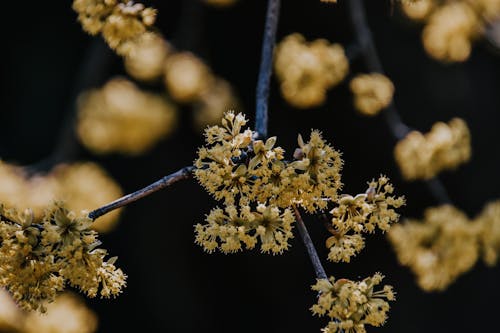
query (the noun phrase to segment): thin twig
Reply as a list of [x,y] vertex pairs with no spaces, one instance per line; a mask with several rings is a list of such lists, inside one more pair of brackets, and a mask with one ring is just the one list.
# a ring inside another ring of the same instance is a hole
[[[376,49],[372,34],[367,22],[363,0],[349,0],[348,2],[351,23],[358,43],[360,45],[362,54],[365,64],[369,71],[385,74]],[[392,134],[397,140],[401,140],[408,134],[411,129],[402,120],[393,101],[383,112],[386,122]],[[439,179],[436,177],[425,182],[428,189],[435,199],[440,203],[451,203],[451,200],[447,192],[445,187]]]
[[315,247],[310,236],[298,209],[294,204],[293,207],[299,231],[299,233],[306,248],[309,256],[314,268],[317,279],[328,279],[324,268],[322,265]]
[[187,166],[171,174],[166,176],[155,182],[137,191],[130,194],[124,196],[112,202],[90,212],[88,216],[94,220],[103,215],[109,212],[129,204],[160,190],[169,186],[181,180],[187,179],[191,177],[192,173],[195,168],[194,166]]
[[272,68],[274,47],[275,47],[276,35],[277,27],[279,19],[280,4],[280,0],[269,0],[267,10],[265,28],[262,47],[261,61],[256,92],[256,109],[255,130],[260,138],[266,138],[268,129],[268,101]]

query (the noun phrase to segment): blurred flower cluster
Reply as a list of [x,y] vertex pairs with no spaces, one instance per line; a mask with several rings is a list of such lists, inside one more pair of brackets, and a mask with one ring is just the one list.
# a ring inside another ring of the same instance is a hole
[[354,105],[356,110],[365,115],[369,116],[373,116],[377,114],[391,103],[393,98],[394,90],[395,89],[393,83],[385,75],[377,73],[373,73],[371,74],[360,74],[353,78],[350,83],[350,88],[354,96]]
[[308,43],[303,36],[297,33],[295,33],[284,38],[276,47],[274,69],[280,84],[282,94],[286,101],[296,108],[308,108],[318,106],[324,103],[326,99],[326,95],[328,90],[341,82],[347,76],[349,69],[349,62],[345,55],[344,48],[339,44],[330,44],[326,39],[318,39]]
[[92,333],[96,331],[97,327],[97,317],[91,310],[86,307],[82,299],[73,293],[66,292],[56,297],[55,301],[46,305],[46,312],[42,314],[37,312],[25,312],[19,309],[11,297],[9,293],[0,288],[0,331],[5,332],[28,333]]
[[[67,207],[71,210],[78,212],[82,210],[95,208],[121,197],[123,193],[119,185],[97,164],[90,162],[85,162],[69,164],[61,164],[55,167],[47,174],[29,175],[23,168],[0,161],[0,177],[2,181],[0,188],[0,201],[10,207],[15,207],[21,210],[28,208],[32,210],[35,221],[41,221],[46,207],[56,200],[64,200]],[[108,232],[115,226],[120,214],[120,209],[100,218],[91,227],[100,232]]]
[[434,0],[419,0],[417,1],[401,1],[401,7],[404,13],[411,19],[423,22],[424,26],[422,35],[422,39],[425,49],[429,55],[438,60],[446,62],[456,62],[465,61],[470,55],[472,47],[472,43],[477,39],[483,36],[488,25],[495,21],[500,19],[500,0],[460,0],[456,1]]
[[111,80],[100,89],[88,91],[79,97],[78,106],[78,116],[77,133],[82,143],[93,152],[100,153],[120,152],[125,154],[136,155],[148,150],[159,140],[172,132],[176,124],[177,116],[175,107],[164,98],[158,95],[141,91],[134,83],[122,78],[116,78]]
[[481,255],[486,264],[492,266],[496,264],[500,251],[500,201],[496,201],[486,205],[484,209],[475,219],[471,220],[457,208],[450,205],[445,205],[426,209],[423,221],[409,220],[392,228],[388,235],[401,264],[409,267],[417,276],[417,282],[422,289],[429,291],[444,290],[462,274],[471,269]]
[[466,122],[459,118],[454,118],[448,123],[438,122],[434,124],[430,132],[426,134],[416,131],[412,131],[396,145],[394,152],[395,158],[398,165],[404,178],[408,180],[421,179],[429,179],[435,176],[443,170],[452,169],[469,160],[471,155],[470,133]]

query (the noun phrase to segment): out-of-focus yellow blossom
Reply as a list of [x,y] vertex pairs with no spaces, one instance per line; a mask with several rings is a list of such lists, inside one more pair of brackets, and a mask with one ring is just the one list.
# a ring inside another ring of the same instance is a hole
[[387,301],[395,301],[395,295],[392,286],[385,285],[382,290],[374,290],[376,286],[380,284],[384,276],[377,272],[373,277],[369,277],[359,282],[343,279],[335,280],[334,276],[327,279],[318,279],[316,284],[312,286],[312,290],[319,292],[318,302],[310,308],[313,314],[319,316],[326,316],[330,318],[330,322],[322,331],[325,333],[348,332],[353,333],[366,333],[365,325],[381,326],[387,321],[387,313],[390,307]]
[[401,4],[403,10],[408,17],[415,20],[423,21],[425,25],[423,31],[422,38],[425,49],[429,55],[438,60],[446,62],[458,62],[465,61],[470,55],[473,42],[484,34],[488,25],[500,18],[500,0],[461,0],[451,1],[429,0],[419,0],[421,1],[403,2]]
[[148,28],[154,24],[156,17],[156,10],[150,7],[146,7],[142,4],[126,0],[74,0],[73,4],[73,8],[78,14],[78,18],[81,23],[84,30],[93,35],[101,33],[103,37],[111,48],[115,49],[118,54],[123,55],[129,54],[135,47],[136,39],[146,32]]
[[22,332],[21,328],[23,321],[23,313],[18,307],[8,292],[2,288],[0,288],[0,332]]
[[204,129],[207,125],[210,126],[220,123],[221,120],[225,111],[239,108],[239,103],[229,83],[222,79],[215,79],[207,90],[203,91],[194,105],[194,113],[193,115],[195,126],[200,129]]
[[288,36],[279,43],[276,48],[274,68],[281,85],[281,92],[286,101],[292,105],[299,108],[308,108],[321,105],[325,101],[327,90],[328,90],[342,81],[348,73],[349,65],[342,46],[338,44],[331,44],[322,38],[309,43],[305,41],[303,36],[297,33]]
[[237,1],[238,0],[202,0],[207,4],[216,7],[226,7],[234,5]]
[[[84,162],[57,166],[52,172],[52,174],[59,184],[59,190],[54,199],[63,200],[69,209],[78,212],[84,210],[88,210],[95,209],[116,199],[124,195],[120,187],[99,165],[89,162]],[[117,209],[99,218],[92,224],[91,228],[101,233],[109,232],[116,224],[120,216],[121,209]],[[46,201],[46,206],[50,203]]]
[[398,208],[405,204],[404,197],[396,197],[391,195],[395,190],[387,177],[382,176],[376,181],[370,182],[367,191],[354,197],[350,195],[342,195],[334,202],[338,205],[330,212],[333,216],[331,225],[329,229],[333,235],[326,240],[326,245],[330,250],[328,255],[328,259],[335,262],[350,262],[351,257],[354,256],[362,250],[365,244],[362,233],[373,233],[377,228],[383,231],[388,231],[392,223],[397,222],[399,216],[393,208]]
[[401,7],[405,15],[414,20],[420,21],[425,20],[432,11],[436,5],[436,0],[419,0],[417,1],[400,1]]
[[473,39],[480,33],[481,26],[478,18],[472,8],[465,3],[456,2],[452,2],[438,9],[431,15],[427,24],[424,29],[422,37],[425,49],[431,56],[439,60],[457,62],[466,60],[469,56],[471,51]]
[[[45,175],[27,175],[21,167],[0,162],[0,177],[2,181],[0,185],[0,201],[10,207],[16,207],[22,210],[28,207],[32,210],[36,223],[41,221],[46,207],[50,205],[54,200],[63,200],[70,210],[77,211],[93,209],[121,197],[123,193],[120,187],[99,165],[90,162],[59,165]],[[116,225],[121,209],[105,215],[92,224],[92,228],[100,232],[108,232]]]
[[481,245],[481,249],[484,262],[491,267],[497,263],[500,252],[500,200],[497,200],[486,205],[482,212],[475,220],[478,225],[479,233],[479,241]]
[[417,131],[412,131],[396,145],[394,152],[395,157],[404,178],[408,180],[421,179],[430,179],[443,170],[452,169],[469,160],[471,155],[470,133],[465,121],[459,118],[454,118],[448,124],[441,122],[435,123],[429,133],[423,134]]
[[389,105],[393,99],[394,89],[393,83],[384,75],[377,73],[373,73],[371,74],[364,74],[356,76],[350,83],[350,88],[354,95],[354,105],[356,109],[363,114],[369,116],[374,116]]
[[139,80],[146,81],[150,81],[158,78],[163,75],[164,65],[167,57],[172,50],[170,45],[160,36],[154,33],[146,32],[139,37],[135,43],[136,47],[131,50],[124,59],[124,63],[128,74]]
[[103,297],[117,296],[126,285],[126,275],[114,266],[116,257],[105,260],[107,254],[106,250],[98,248],[100,244],[97,233],[90,228],[93,221],[85,216],[78,216],[74,213],[69,211],[58,202],[46,209],[42,223],[34,223],[34,215],[30,209],[21,212],[2,206],[0,210],[0,287],[6,288],[20,307],[27,310],[38,310],[45,313],[45,303],[54,301],[58,292],[62,291],[67,284],[79,289],[90,297],[94,297],[99,294]]
[[151,148],[154,144],[172,131],[176,123],[176,109],[161,96],[141,91],[130,81],[120,78],[114,78],[100,89],[89,91],[80,96],[77,131],[81,142],[92,151],[100,154],[115,152],[134,155],[140,154]]
[[237,207],[230,205],[225,207],[225,209],[215,208],[211,212],[206,218],[207,224],[198,224],[195,226],[196,236],[196,243],[202,246],[207,252],[211,252],[217,249],[225,253],[230,253],[242,250],[242,244],[247,249],[253,249],[260,239],[262,253],[268,253],[279,254],[288,249],[289,245],[288,240],[293,237],[292,231],[292,224],[295,220],[293,215],[290,209],[285,209],[282,213],[278,207],[259,204],[254,212],[249,206],[241,206],[239,213]]
[[388,234],[390,240],[396,252],[399,261],[402,265],[407,266],[417,275],[417,281],[420,287],[427,291],[433,291],[444,290],[461,275],[473,267],[479,256],[478,225],[471,222],[463,212],[450,205],[444,205],[438,207],[430,208],[425,211],[423,221],[409,220],[405,223],[397,225],[391,228]]
[[175,101],[183,103],[192,102],[198,99],[201,95],[212,83],[213,77],[210,70],[199,58],[188,52],[181,52],[169,56],[166,62],[165,69],[164,78],[166,86],[171,96]]
[[97,327],[97,317],[91,310],[86,307],[84,302],[78,296],[68,292],[57,297],[53,303],[49,303],[46,307],[47,309],[46,313],[42,314],[35,312],[27,313],[24,320],[23,329],[19,332],[26,333],[92,333],[96,331]]

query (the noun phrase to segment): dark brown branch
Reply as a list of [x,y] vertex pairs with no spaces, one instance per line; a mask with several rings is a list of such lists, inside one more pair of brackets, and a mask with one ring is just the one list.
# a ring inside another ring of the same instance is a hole
[[[374,40],[367,22],[363,0],[349,0],[348,3],[351,23],[358,43],[361,47],[361,51],[364,62],[369,71],[384,74],[383,68],[377,52]],[[393,136],[398,140],[403,139],[408,133],[410,129],[407,125],[403,123],[393,101],[383,112],[386,122]],[[440,203],[451,203],[451,200],[444,186],[439,179],[436,177],[425,182],[432,196]]]
[[169,186],[179,181],[187,179],[191,177],[192,173],[195,168],[194,166],[187,166],[171,174],[166,176],[155,182],[137,191],[130,194],[124,196],[112,202],[90,212],[88,216],[94,220],[103,215],[109,212],[129,204],[160,190]]
[[293,208],[297,222],[298,230],[306,249],[314,268],[317,279],[327,279],[327,276],[325,270],[320,261],[318,254],[302,218],[298,209],[294,204]]
[[260,138],[266,138],[268,129],[268,102],[273,60],[273,55],[275,44],[277,27],[279,19],[280,4],[280,0],[269,0],[267,10],[265,27],[262,48],[261,61],[256,92],[256,105],[255,130]]

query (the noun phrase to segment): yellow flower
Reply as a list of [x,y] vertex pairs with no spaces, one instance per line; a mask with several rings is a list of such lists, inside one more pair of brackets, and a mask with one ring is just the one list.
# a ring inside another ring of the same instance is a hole
[[226,206],[224,210],[219,208],[214,208],[206,218],[207,224],[198,224],[195,226],[196,238],[196,243],[203,247],[207,252],[211,252],[217,249],[225,253],[230,253],[240,251],[244,245],[246,249],[253,249],[260,239],[261,247],[261,252],[277,254],[281,253],[289,247],[288,239],[293,238],[292,229],[292,225],[294,218],[290,209],[285,209],[282,213],[277,206],[267,206],[264,204],[259,204],[254,212],[249,206],[243,206],[239,209],[233,205]]
[[368,277],[361,281],[357,282],[345,279],[335,280],[334,276],[327,279],[318,279],[316,284],[312,286],[312,290],[319,292],[318,302],[310,308],[314,315],[330,317],[330,322],[322,331],[326,333],[346,332],[359,333],[366,333],[365,325],[382,326],[386,321],[389,308],[388,301],[395,301],[395,294],[391,286],[385,285],[382,290],[375,291],[374,288],[381,283],[383,277],[380,273],[376,273],[373,277]]

